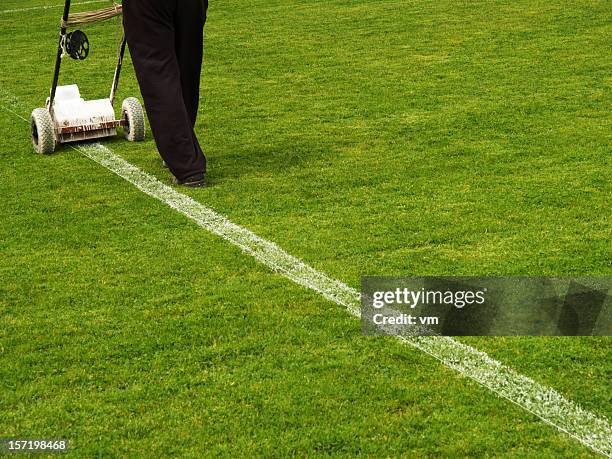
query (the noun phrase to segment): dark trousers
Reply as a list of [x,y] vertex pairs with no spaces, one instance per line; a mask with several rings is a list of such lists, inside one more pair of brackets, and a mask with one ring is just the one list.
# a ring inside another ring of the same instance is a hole
[[206,159],[194,131],[199,103],[200,80],[203,51],[203,29],[206,19],[208,0],[123,0],[123,20],[127,41],[151,127],[159,152],[173,174],[179,179],[184,179],[206,170]]

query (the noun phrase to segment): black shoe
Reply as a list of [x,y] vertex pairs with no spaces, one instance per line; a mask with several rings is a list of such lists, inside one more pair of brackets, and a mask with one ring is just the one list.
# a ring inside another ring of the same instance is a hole
[[188,187],[206,187],[206,182],[204,173],[199,173],[194,175],[193,175],[184,179],[180,180],[175,177],[172,183],[182,185]]

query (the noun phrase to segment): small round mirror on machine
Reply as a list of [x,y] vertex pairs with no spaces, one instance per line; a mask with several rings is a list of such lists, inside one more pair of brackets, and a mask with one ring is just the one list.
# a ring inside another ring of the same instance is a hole
[[85,60],[89,53],[89,42],[88,38],[85,33],[79,30],[76,30],[72,32],[67,34],[66,39],[66,51],[71,58],[77,60]]

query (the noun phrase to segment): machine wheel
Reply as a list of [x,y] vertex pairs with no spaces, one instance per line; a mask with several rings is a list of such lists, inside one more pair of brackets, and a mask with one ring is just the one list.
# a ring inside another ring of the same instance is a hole
[[137,98],[131,97],[124,100],[122,104],[122,118],[125,122],[124,129],[124,135],[127,140],[132,142],[144,140],[146,130],[144,112],[142,106]]
[[37,108],[32,112],[31,119],[31,123],[32,141],[35,151],[40,154],[50,154],[54,152],[55,148],[55,137],[53,120],[48,110],[43,108]]

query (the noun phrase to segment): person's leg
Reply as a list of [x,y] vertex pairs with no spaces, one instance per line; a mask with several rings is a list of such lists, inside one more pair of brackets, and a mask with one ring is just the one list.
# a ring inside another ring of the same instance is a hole
[[205,158],[194,134],[191,119],[183,101],[180,70],[175,49],[175,16],[177,5],[185,0],[123,0],[123,20],[127,40],[152,130],[159,152],[173,174],[180,180],[204,172],[206,167]]
[[208,0],[178,0],[175,16],[176,39],[175,43],[176,53],[181,74],[181,81],[184,103],[193,125],[195,125],[198,111],[200,95],[200,81],[203,53],[203,29],[205,24],[208,5]]

